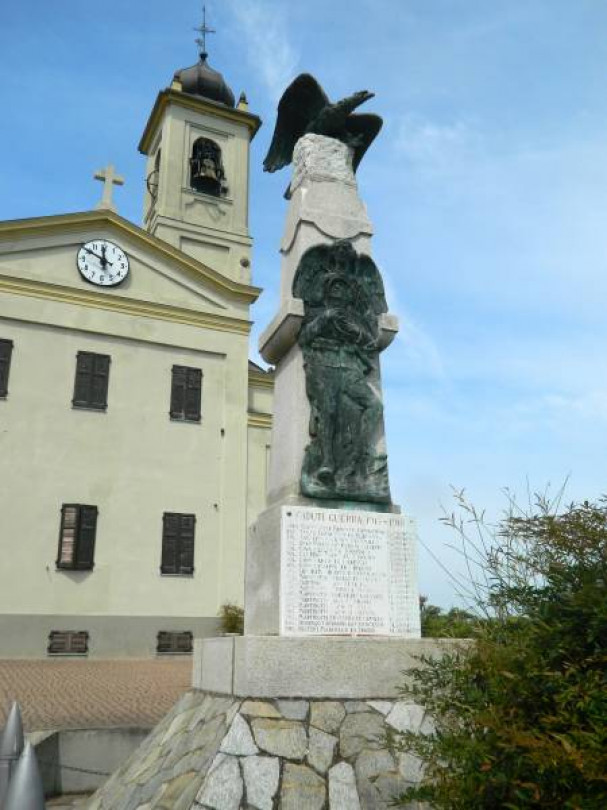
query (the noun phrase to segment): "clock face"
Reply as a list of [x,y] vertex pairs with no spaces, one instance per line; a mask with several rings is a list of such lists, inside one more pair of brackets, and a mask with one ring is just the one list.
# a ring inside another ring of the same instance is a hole
[[129,262],[125,253],[119,246],[105,239],[95,239],[82,245],[78,251],[77,258],[77,266],[82,276],[88,281],[100,286],[115,286],[122,283],[128,275],[129,269]]

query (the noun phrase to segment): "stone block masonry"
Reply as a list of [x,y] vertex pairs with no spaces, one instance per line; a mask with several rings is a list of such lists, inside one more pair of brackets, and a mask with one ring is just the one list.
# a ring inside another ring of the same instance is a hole
[[239,699],[193,690],[185,694],[137,750],[85,806],[87,810],[277,810],[388,810],[391,801],[409,785],[419,782],[423,774],[423,764],[413,755],[393,751],[389,744],[391,732],[407,730],[422,734],[433,734],[433,723],[421,707],[403,700],[347,700]]

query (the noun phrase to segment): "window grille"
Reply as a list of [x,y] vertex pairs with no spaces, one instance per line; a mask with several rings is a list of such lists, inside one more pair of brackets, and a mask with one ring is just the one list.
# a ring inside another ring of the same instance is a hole
[[156,650],[158,654],[190,654],[193,650],[193,634],[189,631],[160,631],[157,635],[157,648]]
[[49,635],[47,650],[47,654],[52,655],[88,655],[88,647],[89,633],[86,631],[51,631]]

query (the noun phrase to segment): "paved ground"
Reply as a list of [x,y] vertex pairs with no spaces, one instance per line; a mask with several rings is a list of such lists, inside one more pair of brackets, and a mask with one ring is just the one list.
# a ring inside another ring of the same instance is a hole
[[176,659],[82,660],[69,659],[37,660],[0,660],[0,727],[4,725],[6,714],[13,700],[17,700],[21,706],[25,731],[53,729],[128,726],[151,728],[164,716],[182,693],[190,687],[192,660],[189,656]]
[[75,794],[46,799],[46,810],[76,810],[76,808],[83,808],[91,794]]

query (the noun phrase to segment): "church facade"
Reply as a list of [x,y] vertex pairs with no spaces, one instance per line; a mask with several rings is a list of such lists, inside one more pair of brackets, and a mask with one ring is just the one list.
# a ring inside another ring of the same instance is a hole
[[177,73],[170,87],[159,94],[138,147],[147,158],[143,228],[118,216],[108,199],[95,211],[0,223],[0,544],[4,553],[0,574],[0,657],[84,654],[103,657],[188,652],[193,637],[216,634],[218,609],[226,602],[242,603],[245,537],[248,526],[265,505],[273,391],[272,375],[249,362],[250,307],[261,291],[251,284],[248,214],[249,146],[260,124],[242,97],[238,104],[221,76],[210,68],[203,53],[199,64]]

